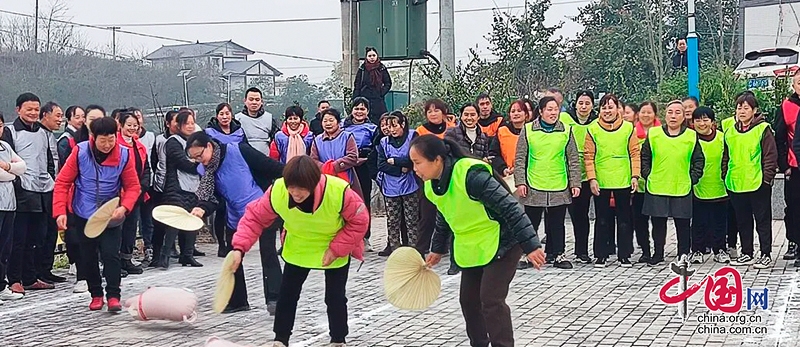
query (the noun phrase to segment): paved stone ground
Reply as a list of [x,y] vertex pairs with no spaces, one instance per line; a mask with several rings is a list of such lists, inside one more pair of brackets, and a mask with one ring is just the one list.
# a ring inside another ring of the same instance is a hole
[[[588,265],[577,265],[574,270],[560,270],[549,267],[541,271],[525,270],[517,273],[508,300],[513,316],[517,346],[799,346],[800,339],[800,274],[787,261],[779,260],[771,270],[743,270],[744,287],[768,287],[770,310],[739,313],[748,321],[758,321],[741,325],[698,323],[698,316],[712,314],[702,303],[702,290],[690,300],[690,317],[684,322],[676,316],[678,307],[662,304],[658,298],[658,290],[672,276],[667,268],[651,268],[640,265],[625,270],[615,263],[604,269],[595,269]],[[151,286],[174,286],[191,288],[200,296],[199,317],[194,324],[134,321],[127,313],[88,312],[88,294],[71,294],[71,285],[62,285],[55,291],[30,293],[25,299],[0,306],[0,342],[5,346],[201,346],[207,337],[214,335],[247,345],[262,345],[271,339],[272,318],[267,314],[263,297],[258,258],[249,255],[245,261],[252,311],[230,315],[216,315],[211,312],[211,297],[221,258],[206,256],[198,259],[207,266],[199,269],[175,266],[166,271],[153,270],[123,280],[123,297],[129,297]],[[435,269],[443,275],[442,296],[431,308],[422,312],[401,312],[388,305],[382,294],[382,271],[385,259],[371,253],[360,272],[353,265],[348,286],[350,326],[349,346],[468,346],[457,297],[460,276],[445,276],[446,260]],[[323,346],[328,341],[325,309],[323,303],[324,283],[322,273],[313,271],[306,284],[299,306],[292,346]],[[766,329],[766,333],[703,333],[700,329],[711,327],[743,327]],[[786,249],[783,222],[775,222],[774,255],[781,255]],[[375,219],[373,244],[381,249],[385,226],[384,219]],[[699,278],[721,266],[708,260],[696,267]],[[667,254],[674,257],[676,245],[672,230]],[[214,245],[203,245],[203,249],[211,255],[217,253]]]

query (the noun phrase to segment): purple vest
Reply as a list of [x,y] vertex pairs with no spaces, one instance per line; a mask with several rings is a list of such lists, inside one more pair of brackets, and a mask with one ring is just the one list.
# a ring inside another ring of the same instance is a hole
[[236,144],[241,143],[244,139],[244,131],[240,128],[230,134],[225,134],[213,128],[209,127],[204,130],[209,136],[217,141],[222,144]]
[[129,150],[123,150],[118,144],[113,150],[120,151],[120,160],[119,165],[113,166],[98,165],[89,146],[89,142],[85,141],[76,145],[79,149],[77,160],[78,162],[78,175],[75,181],[75,191],[72,203],[73,209],[75,214],[80,217],[86,219],[93,215],[98,208],[111,199],[120,195],[121,187],[121,176],[129,157]]
[[[348,139],[353,138],[353,134],[343,130],[336,138],[329,140],[323,140],[324,133],[315,137],[315,143],[319,157],[320,162],[324,163],[330,160],[337,160],[344,157],[346,153]],[[351,168],[352,169],[347,170],[348,176],[351,183],[355,182],[355,170]]]
[[252,175],[249,167],[241,154],[238,144],[226,145],[226,153],[222,163],[215,173],[215,186],[217,193],[225,199],[227,210],[227,223],[228,227],[234,230],[238,227],[238,223],[244,214],[247,204],[262,197],[264,193],[256,183]]
[[[286,157],[288,150],[289,136],[282,132],[276,133],[274,141],[275,141],[280,157],[280,161],[285,164],[287,163]],[[306,152],[308,152],[314,139],[313,133],[309,131],[307,135],[303,138],[306,148]]]
[[[381,178],[382,181],[380,185],[383,195],[387,197],[398,197],[414,193],[420,188],[415,178],[413,170],[399,176],[393,176],[385,173]],[[384,150],[386,158],[409,158],[410,144],[412,138],[414,134],[414,130],[409,130],[406,140],[400,148],[396,148],[389,143],[389,136],[380,139],[380,145]]]
[[377,127],[374,123],[364,123],[362,124],[351,124],[343,127],[342,129],[353,134],[358,148],[361,149],[366,148],[372,146],[373,138],[374,138]]

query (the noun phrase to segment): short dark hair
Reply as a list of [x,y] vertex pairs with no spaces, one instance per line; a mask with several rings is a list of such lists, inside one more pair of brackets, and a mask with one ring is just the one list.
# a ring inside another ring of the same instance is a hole
[[365,54],[371,52],[369,51],[374,51],[376,54],[377,56],[378,52],[376,48],[371,46],[367,46],[365,49]]
[[490,95],[486,92],[482,92],[476,97],[475,102],[475,104],[478,104],[480,100],[485,99],[489,99],[491,102],[491,98]]
[[617,96],[613,94],[609,93],[610,94],[605,94],[601,99],[599,103],[600,108],[601,107],[607,104],[611,101],[615,102],[615,106],[619,107],[620,103],[620,102]]
[[370,107],[370,101],[367,99],[363,97],[357,97],[353,99],[352,103],[352,107],[354,108],[359,105],[364,105],[369,111]]
[[142,110],[136,107],[128,107],[127,110],[129,112],[134,113],[138,112],[142,113]]
[[440,99],[430,99],[425,101],[423,110],[427,112],[427,110],[433,107],[443,112],[445,115],[450,113],[448,105],[442,100]]
[[32,93],[27,92],[18,96],[16,100],[16,107],[19,108],[25,103],[28,102],[35,102],[39,103],[41,102],[39,98],[39,97]]
[[263,93],[262,92],[259,88],[255,87],[251,87],[247,89],[245,93],[245,98],[247,95],[248,94],[252,92],[257,93],[258,93],[260,97],[263,97]]
[[329,108],[321,113],[320,117],[323,118],[324,118],[325,115],[330,115],[334,117],[337,121],[341,121],[341,113],[337,110],[334,108]]
[[287,119],[291,116],[296,116],[300,118],[302,120],[304,116],[304,112],[301,106],[294,105],[287,108],[284,113],[284,119]]
[[748,104],[751,108],[756,109],[758,108],[758,101],[754,94],[750,93],[752,94],[743,93],[743,94],[738,97],[737,97],[735,105],[738,106],[744,104]]
[[320,180],[322,174],[320,169],[316,162],[310,157],[306,155],[300,155],[294,157],[287,162],[283,171],[283,176],[286,187],[296,187],[305,189],[311,192],[313,192]]
[[691,100],[695,105],[697,107],[699,107],[699,101],[696,97],[692,96],[686,96],[688,97],[684,97],[681,101],[683,102]]
[[701,118],[705,117],[709,118],[712,121],[716,121],[715,113],[714,113],[713,109],[710,108],[705,106],[701,106],[694,110],[692,114],[692,118],[695,119],[703,119]]
[[206,147],[212,140],[210,136],[204,131],[199,131],[201,132],[196,132],[191,135],[187,138],[185,150],[194,147]]
[[5,122],[3,113],[2,112],[1,110],[0,112],[0,122],[4,122],[3,123]]
[[116,120],[119,120],[120,114],[125,111],[126,111],[125,109],[121,109],[117,108],[118,109],[113,109],[110,115],[110,116]]
[[58,104],[52,101],[45,103],[40,109],[39,115],[39,119],[42,119],[46,114],[51,113],[57,108],[61,108]]
[[639,111],[640,111],[646,106],[650,106],[653,110],[654,114],[658,115],[658,107],[656,103],[652,101],[643,101],[639,106]]
[[[122,125],[123,127],[128,118],[132,118],[136,120],[138,124],[138,119],[133,112],[129,112],[125,111],[127,112],[121,112],[118,117],[118,121],[121,127]],[[142,126],[144,125],[140,124],[138,125]]]
[[217,105],[216,108],[215,114],[219,114],[224,108],[226,108],[231,112],[233,112],[231,105],[226,102],[224,102]]
[[583,96],[588,96],[594,105],[595,98],[594,93],[588,90],[581,90],[576,93],[575,100],[574,102],[577,103],[578,99]]
[[320,100],[317,105],[317,107],[321,106],[321,104],[326,103],[330,105],[330,102],[327,100]]
[[193,111],[189,110],[183,110],[178,112],[176,117],[177,119],[178,126],[181,127],[186,124],[188,123],[189,117],[194,117]]
[[65,114],[67,120],[71,120],[79,109],[83,111],[86,113],[84,108],[80,106],[75,105],[71,105],[73,106],[70,106],[66,109]]
[[101,106],[94,104],[90,104],[85,108],[85,112],[88,115],[89,112],[93,110],[98,110],[102,112],[105,117],[106,113],[105,109]]
[[103,117],[92,122],[90,126],[90,130],[92,134],[95,138],[99,136],[112,135],[116,134],[117,130],[117,121],[110,117]]
[[634,113],[639,113],[639,106],[637,104],[633,103],[630,103],[625,105],[625,107],[627,107],[632,108],[630,109],[634,111]]
[[552,87],[547,89],[547,92],[555,94],[559,94],[563,96],[564,96],[564,93],[558,88]]
[[464,112],[466,108],[471,107],[472,107],[477,111],[475,112],[479,111],[479,108],[473,103],[466,103],[460,108],[459,113],[459,117]]

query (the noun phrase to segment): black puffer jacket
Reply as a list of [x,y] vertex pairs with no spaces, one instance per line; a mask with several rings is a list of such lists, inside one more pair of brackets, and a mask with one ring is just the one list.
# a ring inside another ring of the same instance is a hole
[[[520,203],[489,171],[479,167],[469,169],[465,179],[467,192],[470,198],[483,204],[490,218],[499,222],[500,226],[500,240],[498,250],[494,259],[501,259],[510,249],[519,244],[524,253],[528,254],[542,247],[536,232]],[[431,253],[445,254],[449,247],[449,240],[453,232],[441,213],[437,211],[436,226],[432,240]],[[441,179],[432,181],[433,189],[436,194],[444,194],[449,186],[455,159],[449,156],[445,161],[445,166]]]
[[489,157],[489,139],[482,131],[480,126],[476,126],[476,139],[474,143],[472,141],[466,134],[466,127],[462,122],[456,127],[446,129],[445,138],[452,140],[468,151],[474,156],[481,159]]
[[197,197],[195,192],[184,191],[181,187],[179,182],[178,175],[178,170],[191,174],[198,175],[199,182],[199,175],[197,171],[198,164],[189,160],[184,148],[178,140],[174,138],[169,138],[166,142],[165,146],[166,158],[166,171],[162,199],[163,204],[180,206],[189,211],[198,205]]

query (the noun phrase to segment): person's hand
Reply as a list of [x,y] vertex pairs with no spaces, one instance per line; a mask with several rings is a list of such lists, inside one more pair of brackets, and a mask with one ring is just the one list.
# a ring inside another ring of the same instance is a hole
[[523,184],[522,185],[518,185],[515,193],[516,193],[517,196],[524,198],[527,196],[527,186]]
[[232,254],[233,260],[230,270],[234,272],[238,269],[241,264],[243,255],[241,251],[237,250],[232,250],[230,253]]
[[10,164],[6,162],[2,161],[0,161],[0,169],[7,171],[11,170],[10,169]]
[[191,214],[199,218],[203,218],[205,213],[205,212],[202,208],[198,207],[196,207],[192,209]]
[[111,220],[118,221],[124,219],[126,212],[127,214],[127,209],[122,206],[118,206],[113,212],[111,218]]
[[784,174],[786,180],[789,180],[791,175],[791,168],[790,168],[786,170]]
[[545,254],[542,248],[539,248],[532,252],[527,255],[527,258],[534,268],[539,269],[541,269],[541,267],[545,262]]
[[599,196],[600,194],[600,189],[597,180],[593,179],[589,181],[591,191],[594,196]]
[[330,249],[329,247],[325,252],[323,257],[322,262],[323,267],[326,267],[332,264],[337,258]]
[[631,181],[631,193],[636,193],[638,190],[639,185],[638,184],[638,178],[633,177]]
[[67,216],[65,215],[61,215],[56,218],[56,220],[57,228],[60,230],[66,230],[67,228]]
[[578,198],[576,197],[580,196],[581,190],[580,188],[571,188],[572,196],[574,198]]
[[368,159],[369,158],[358,158],[357,161],[357,166],[359,166],[365,163]]
[[387,163],[390,165],[395,165],[395,163],[394,158],[389,158],[388,160],[387,158]]
[[438,254],[432,252],[427,255],[425,262],[427,267],[431,268],[432,267],[436,265],[440,262],[442,258],[442,254]]
[[506,168],[505,170],[504,168],[503,175],[504,177],[509,176],[513,174],[513,168]]

